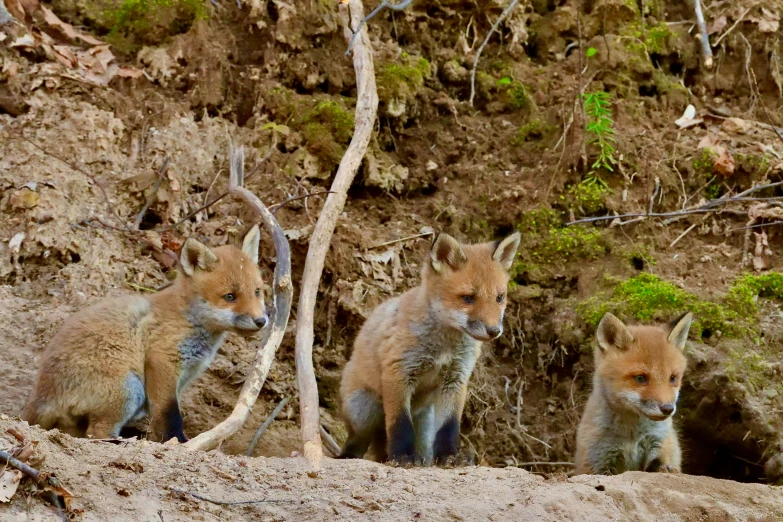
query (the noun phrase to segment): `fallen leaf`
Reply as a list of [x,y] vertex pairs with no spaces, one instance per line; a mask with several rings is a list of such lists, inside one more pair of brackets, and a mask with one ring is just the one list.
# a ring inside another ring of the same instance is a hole
[[116,75],[125,78],[138,78],[143,76],[143,72],[139,69],[132,67],[118,67]]
[[0,474],[0,502],[6,503],[10,501],[16,492],[21,479],[23,475],[19,470],[7,470]]
[[695,118],[696,114],[696,108],[692,105],[688,105],[685,110],[681,118],[675,121],[675,124],[680,127],[684,126]]
[[44,20],[50,26],[56,29],[68,38],[72,40],[79,39],[91,45],[101,45],[105,43],[89,35],[84,34],[75,30],[73,26],[59,19],[51,10],[44,6],[40,6]]
[[732,155],[722,146],[717,158],[713,164],[713,169],[724,176],[731,176],[734,172],[736,165],[736,163]]
[[771,250],[769,247],[767,233],[763,231],[760,233],[754,233],[756,241],[753,263],[754,270],[759,272],[769,267],[768,256],[772,254]]
[[11,48],[18,47],[25,47],[32,48],[37,46],[37,42],[31,34],[26,34],[13,41],[10,45]]
[[697,146],[697,149],[701,150],[702,149],[709,149],[715,151],[720,147],[722,148],[719,141],[715,136],[711,135],[705,135],[700,141]]

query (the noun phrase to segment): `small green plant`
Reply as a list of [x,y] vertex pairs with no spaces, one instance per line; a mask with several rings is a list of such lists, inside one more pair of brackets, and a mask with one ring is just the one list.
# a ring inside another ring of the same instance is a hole
[[[568,197],[568,206],[572,209],[580,209],[583,213],[592,214],[604,208],[606,195],[611,192],[606,182],[596,176],[588,176],[584,180],[577,184],[570,186],[567,191]],[[565,199],[565,195],[560,197]]]
[[584,106],[588,121],[586,127],[586,131],[593,136],[588,143],[597,145],[598,156],[591,167],[594,171],[602,168],[612,172],[617,162],[615,156],[616,150],[614,146],[616,142],[614,123],[611,110],[611,97],[609,93],[601,92],[584,93],[583,98]]
[[144,44],[159,43],[164,38],[188,31],[194,22],[207,19],[209,15],[209,11],[204,0],[120,0],[117,5],[107,6],[104,16],[109,27],[109,40],[123,51],[132,51]]
[[587,58],[590,58],[594,56],[598,53],[598,50],[596,48],[592,47],[588,47],[585,54]]

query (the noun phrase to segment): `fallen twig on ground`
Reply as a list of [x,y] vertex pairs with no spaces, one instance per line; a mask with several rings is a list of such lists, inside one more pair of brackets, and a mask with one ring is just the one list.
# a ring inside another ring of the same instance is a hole
[[328,196],[311,236],[301,283],[296,328],[296,345],[295,349],[297,380],[300,402],[300,415],[304,456],[315,470],[320,469],[323,452],[320,430],[320,418],[318,392],[313,366],[312,351],[314,336],[314,313],[317,294],[324,264],[336,223],[344,207],[348,191],[367,149],[374,128],[379,100],[377,93],[371,43],[365,26],[352,28],[352,20],[363,20],[363,6],[361,0],[348,0],[347,5],[340,4],[340,12],[346,40],[352,40],[354,34],[358,32],[353,51],[353,61],[356,77],[357,95],[354,134],[339,167],[331,187],[332,194]]
[[493,25],[474,56],[473,65],[471,72],[471,92],[468,105],[473,106],[473,100],[475,96],[475,80],[478,61],[483,51],[489,40],[502,22],[514,8],[517,4],[519,0],[512,0]]
[[285,396],[278,404],[263,423],[259,427],[255,433],[253,438],[246,452],[246,456],[251,456],[261,436],[271,424],[289,400],[289,398]]
[[[0,462],[17,469],[30,478],[45,492],[49,492],[48,499],[58,510],[59,514],[63,520],[67,520],[67,516],[63,513],[63,509],[67,510],[69,506],[70,500],[73,496],[71,492],[61,483],[59,479],[48,473],[42,472],[28,465],[4,451],[0,451]],[[59,498],[62,497],[62,502]]]
[[261,503],[294,503],[297,501],[291,500],[260,499],[241,501],[223,501],[211,499],[202,495],[184,490],[173,487],[168,487],[171,491],[185,495],[191,496],[197,499],[218,505],[241,505]]
[[377,248],[405,241],[422,237],[434,235],[434,231],[430,231],[421,233],[404,237],[374,245],[367,248],[368,250]]
[[322,192],[313,193],[289,198],[284,201],[270,206],[269,208],[273,215],[284,206],[291,202],[308,198],[314,196],[319,196],[323,195],[334,194],[334,192],[330,191],[320,191]]
[[539,462],[526,462],[515,464],[519,467],[530,466],[542,465],[549,466],[575,466],[575,464],[571,462],[550,462],[543,461]]
[[682,239],[698,225],[695,223],[688,228],[684,231],[670,244],[670,248],[672,248]]
[[340,456],[341,451],[340,447],[331,435],[325,429],[322,424],[320,427],[320,433],[323,440],[328,450],[336,457]]
[[214,448],[239,430],[247,418],[259,394],[285,332],[289,317],[293,293],[293,287],[291,276],[290,247],[282,229],[274,217],[258,198],[244,187],[244,152],[242,147],[235,150],[231,145],[230,156],[230,194],[246,203],[260,219],[271,236],[275,248],[276,264],[274,273],[273,294],[269,324],[259,345],[252,369],[245,381],[234,409],[228,418],[210,430],[197,436],[184,444],[187,449],[207,451]]
[[729,29],[719,36],[712,46],[714,47],[718,47],[723,39],[735,29],[742,21],[745,17],[757,4],[754,3],[745,10]]
[[[368,15],[360,20],[351,37],[345,55],[350,55],[353,48],[355,39],[367,22],[385,8],[398,12],[403,10],[411,4],[413,0],[404,0],[398,4],[390,4],[387,0],[383,0],[381,4],[377,7]],[[347,0],[345,0],[340,3],[347,3]]]

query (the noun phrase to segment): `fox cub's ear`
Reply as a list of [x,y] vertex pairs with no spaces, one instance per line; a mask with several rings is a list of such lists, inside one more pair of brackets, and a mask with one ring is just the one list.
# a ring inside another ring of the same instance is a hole
[[258,225],[254,225],[244,238],[242,248],[242,252],[251,259],[254,264],[258,264],[259,255],[260,231]]
[[604,351],[614,348],[624,350],[628,348],[633,344],[634,340],[633,336],[623,322],[611,313],[606,313],[602,318],[597,328],[597,339],[600,348]]
[[462,248],[456,239],[444,233],[440,233],[437,237],[432,246],[430,254],[430,261],[432,269],[437,273],[442,273],[445,266],[447,266],[453,270],[459,270],[467,263],[467,259]]
[[216,266],[218,261],[216,255],[209,248],[193,238],[188,238],[182,247],[180,255],[180,261],[184,274],[189,277],[192,277],[196,269],[207,271],[213,270]]
[[690,327],[692,323],[693,317],[692,312],[688,312],[670,323],[670,332],[668,337],[668,341],[681,350],[684,349],[688,336]]
[[521,240],[521,234],[516,232],[502,240],[495,243],[495,247],[492,258],[507,270],[511,270],[512,264]]

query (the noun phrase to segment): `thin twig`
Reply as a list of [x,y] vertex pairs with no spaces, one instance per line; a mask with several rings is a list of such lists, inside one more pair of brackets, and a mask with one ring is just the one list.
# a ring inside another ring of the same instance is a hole
[[425,232],[418,234],[412,235],[378,244],[368,247],[367,250],[373,249],[409,240],[421,237],[430,236],[434,234],[434,232]]
[[340,447],[334,439],[326,430],[322,424],[320,427],[320,432],[322,439],[325,443],[326,448],[336,457],[340,456],[341,451]]
[[714,47],[718,47],[721,41],[737,27],[742,21],[745,17],[757,4],[754,3],[744,11],[731,27],[718,38],[712,45]]
[[661,187],[660,178],[656,177],[654,181],[654,190],[652,196],[650,197],[648,214],[652,214],[654,205],[655,198],[657,197]]
[[67,520],[58,496],[69,497],[73,497],[72,493],[66,488],[62,484],[57,478],[48,473],[43,473],[19,460],[8,453],[4,451],[0,451],[0,462],[17,469],[35,481],[37,485],[44,490],[52,493],[48,499],[58,510],[59,515],[65,520]]
[[289,398],[285,396],[278,404],[268,417],[256,431],[246,453],[246,456],[251,456],[261,436],[271,424],[287,403]]
[[698,224],[694,223],[677,237],[670,245],[670,248],[672,248],[683,238],[697,226],[697,225]]
[[159,170],[158,174],[158,178],[151,193],[148,197],[143,207],[137,216],[134,222],[134,228],[138,230],[139,229],[145,215],[156,198],[157,197],[157,193],[168,169],[170,162],[169,156],[167,155],[164,160],[163,164]]
[[758,224],[751,225],[738,228],[732,229],[732,232],[735,231],[745,230],[759,228],[776,225],[779,224],[783,224],[783,221],[779,220],[780,221],[776,221]]
[[[200,212],[206,210],[216,203],[225,198],[230,192],[226,191],[181,219],[175,223],[158,230],[161,232],[173,229],[177,227],[196,216]],[[273,132],[273,138],[269,148],[266,154],[244,177],[245,182],[258,173],[262,165],[268,161],[272,154],[276,150],[277,144],[277,134]]]
[[284,206],[291,202],[308,198],[314,196],[326,195],[335,193],[331,191],[326,190],[319,192],[315,193],[311,193],[300,196],[292,197],[280,203],[274,204],[269,207],[270,211],[273,215]]
[[380,11],[385,8],[398,12],[403,10],[411,4],[413,0],[404,0],[397,5],[388,3],[388,0],[384,0],[379,6],[361,20],[354,31],[349,43],[347,50],[346,49],[345,56],[350,55],[356,38],[364,25]]
[[582,223],[595,222],[610,220],[632,218],[659,217],[669,217],[714,212],[719,210],[718,206],[728,203],[740,201],[762,201],[783,200],[783,196],[779,197],[765,198],[751,198],[743,197],[748,194],[772,187],[783,185],[782,181],[768,184],[756,186],[741,193],[734,197],[712,200],[699,207],[691,209],[671,212],[659,213],[653,213],[651,212],[646,214],[638,213],[618,215],[612,215],[584,218],[566,223],[566,226]]
[[202,495],[173,487],[169,487],[170,490],[177,493],[188,495],[207,502],[218,505],[241,505],[261,503],[295,503],[295,500],[279,500],[261,499],[241,501],[223,501],[211,499]]
[[471,74],[471,93],[468,105],[473,106],[473,101],[475,94],[475,80],[478,61],[483,51],[489,40],[502,22],[514,8],[517,4],[519,0],[512,0],[505,10],[500,15],[492,27],[477,51],[474,59]]

